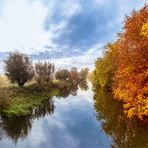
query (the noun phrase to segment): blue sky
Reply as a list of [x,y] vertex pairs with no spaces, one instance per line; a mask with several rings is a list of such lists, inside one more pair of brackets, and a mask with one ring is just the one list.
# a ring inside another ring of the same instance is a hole
[[123,22],[125,14],[129,14],[133,9],[138,9],[145,5],[143,4],[147,2],[147,0],[12,0],[0,0],[0,52],[6,51],[19,50],[28,53],[47,50],[53,52],[57,51],[62,53],[67,52],[71,52],[74,56],[76,58],[83,60],[84,63],[94,59],[99,56],[104,46],[107,42],[115,40],[117,32],[120,32],[123,26],[122,22]]

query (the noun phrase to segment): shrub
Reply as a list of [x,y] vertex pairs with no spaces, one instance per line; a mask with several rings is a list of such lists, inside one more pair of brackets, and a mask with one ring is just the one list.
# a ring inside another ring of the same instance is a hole
[[69,76],[71,76],[69,71],[66,69],[61,69],[63,70],[58,70],[55,75],[56,79],[61,80],[65,80],[69,78],[71,77]]

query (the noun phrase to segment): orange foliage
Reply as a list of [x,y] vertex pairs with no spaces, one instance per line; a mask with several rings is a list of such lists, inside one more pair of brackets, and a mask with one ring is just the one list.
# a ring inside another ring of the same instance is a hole
[[123,32],[119,34],[119,44],[118,51],[116,59],[117,68],[114,79],[114,84],[113,91],[116,98],[123,100],[125,104],[124,103],[125,112],[127,113],[128,117],[135,116],[139,116],[137,117],[141,118],[145,116],[148,116],[148,38],[142,35],[141,34],[143,25],[147,23],[148,21],[148,5],[146,5],[139,11],[133,11],[131,15],[132,16],[127,16],[125,19]]

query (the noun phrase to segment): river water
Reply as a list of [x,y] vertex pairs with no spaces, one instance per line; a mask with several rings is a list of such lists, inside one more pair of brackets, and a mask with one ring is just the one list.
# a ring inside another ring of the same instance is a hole
[[[147,123],[137,120],[133,120],[126,119],[123,113],[121,105],[111,98],[112,96],[109,92],[99,91],[94,95],[92,91],[91,85],[87,91],[79,89],[71,92],[63,92],[60,97],[55,97],[51,98],[47,101],[33,110],[31,115],[17,118],[18,117],[8,118],[1,116],[0,121],[0,148],[107,148],[111,147],[136,148],[143,148],[148,147],[148,128]],[[85,90],[88,88],[86,86]]]

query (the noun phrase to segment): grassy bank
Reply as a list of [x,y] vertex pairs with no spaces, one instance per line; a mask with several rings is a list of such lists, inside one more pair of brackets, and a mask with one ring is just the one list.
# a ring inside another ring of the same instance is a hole
[[4,115],[9,117],[14,116],[16,116],[29,115],[33,109],[37,106],[38,106],[44,101],[47,99],[47,100],[54,96],[59,96],[61,91],[64,90],[70,90],[70,89],[72,85],[70,82],[66,81],[61,81],[55,80],[53,81],[49,84],[41,84],[31,83],[26,85],[25,87],[21,88],[14,85],[10,85],[9,81],[3,76],[1,76],[1,85],[0,89],[1,93],[0,98],[0,105],[2,105],[0,108],[0,113]]
[[59,93],[59,89],[49,86],[45,85],[39,86],[35,84],[22,88],[12,87],[7,90],[8,91],[11,93],[10,97],[9,102],[4,108],[0,110],[1,113],[7,116],[17,116],[26,115],[30,114],[32,109],[37,106],[41,104],[44,100],[49,99],[53,96],[57,96]]

